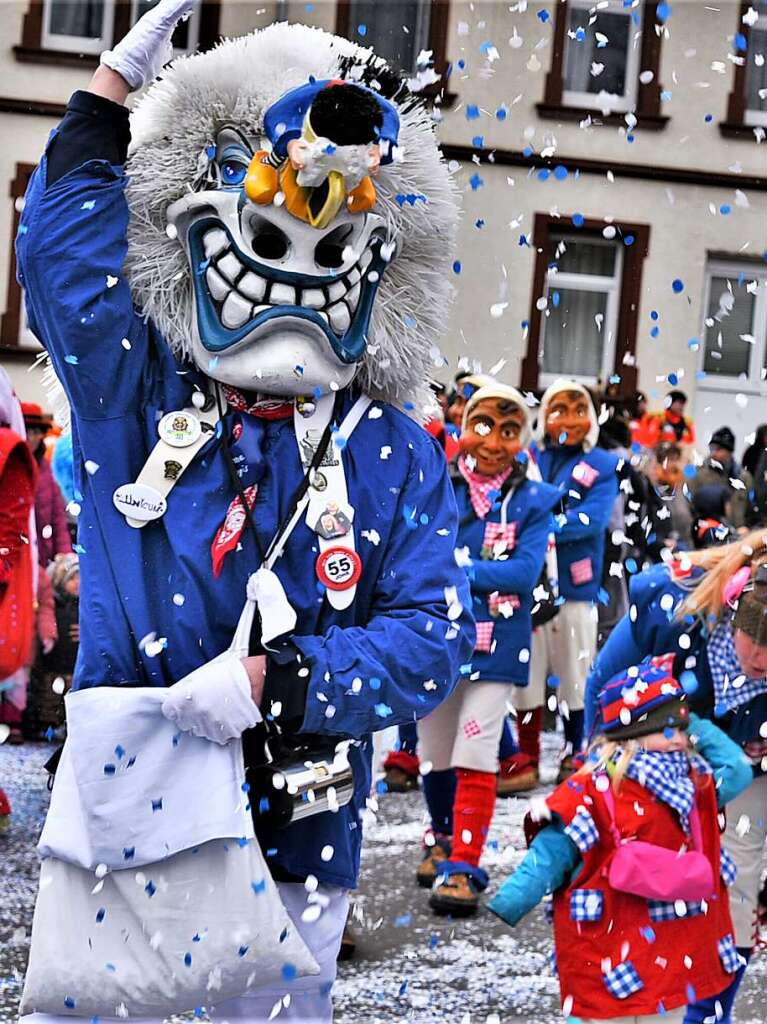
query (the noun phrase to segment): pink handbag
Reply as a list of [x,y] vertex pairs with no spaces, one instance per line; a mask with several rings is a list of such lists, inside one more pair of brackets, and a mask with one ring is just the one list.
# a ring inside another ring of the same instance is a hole
[[611,821],[611,830],[616,846],[608,867],[608,882],[613,889],[653,900],[672,902],[679,900],[697,902],[710,898],[716,891],[714,873],[710,860],[702,851],[703,847],[700,815],[695,803],[690,814],[690,825],[693,850],[684,854],[655,844],[637,840],[623,840],[615,823],[615,800],[610,786],[603,793]]

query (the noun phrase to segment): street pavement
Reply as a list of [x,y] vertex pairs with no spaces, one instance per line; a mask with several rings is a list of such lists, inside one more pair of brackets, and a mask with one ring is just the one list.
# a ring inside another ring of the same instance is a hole
[[[513,931],[486,911],[466,922],[435,918],[427,907],[428,892],[417,888],[414,878],[424,821],[422,800],[419,793],[378,795],[367,813],[361,884],[353,899],[354,928],[358,942],[355,960],[341,965],[336,990],[336,1024],[552,1024],[560,1021],[558,986],[548,967],[552,936],[539,908]],[[0,893],[0,1023],[15,1022],[27,955],[38,870],[34,847],[48,801],[43,764],[52,750],[46,744],[29,744],[18,748],[0,747],[0,782],[14,803],[11,821],[0,839],[2,886]],[[521,825],[526,803],[519,798],[500,802],[489,837],[486,865],[492,877],[491,891],[525,854]],[[763,1024],[767,1019],[767,956],[760,955],[749,968],[738,1005],[737,1024]],[[546,735],[546,782],[554,775],[555,737]]]

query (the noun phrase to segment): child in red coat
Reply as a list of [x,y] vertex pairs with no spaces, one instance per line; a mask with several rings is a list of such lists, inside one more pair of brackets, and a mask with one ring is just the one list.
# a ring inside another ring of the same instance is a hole
[[[726,884],[733,881],[732,863],[720,846],[718,808],[748,786],[753,774],[740,749],[710,722],[689,714],[681,686],[671,675],[671,657],[647,662],[610,682],[601,693],[602,732],[593,746],[587,765],[549,795],[539,817],[546,819],[521,864],[488,905],[492,911],[514,925],[546,895],[552,892],[555,944],[563,1012],[583,1021],[661,1019],[667,1024],[683,1021],[685,1004],[721,992],[742,965],[734,943]],[[694,893],[690,888],[694,870],[702,875]],[[627,858],[633,870],[620,872]]]

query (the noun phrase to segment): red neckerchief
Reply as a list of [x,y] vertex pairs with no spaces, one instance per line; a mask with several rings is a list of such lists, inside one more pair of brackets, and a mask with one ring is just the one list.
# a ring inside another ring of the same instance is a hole
[[[238,494],[230,503],[223,521],[218,529],[211,546],[212,566],[215,579],[220,576],[226,555],[237,547],[247,522],[247,515]],[[242,392],[228,385],[223,385],[222,390],[229,407],[237,411],[263,419],[270,420],[288,419],[293,413],[293,402],[278,398],[258,397],[251,403]],[[257,493],[257,484],[245,489],[244,495],[250,512],[254,509]],[[232,432],[234,440],[238,439],[242,431],[242,424],[237,424]]]
[[[494,500],[498,495],[504,482],[509,476],[514,468],[512,464],[498,474],[492,477],[477,473],[467,467],[465,456],[460,456],[457,463],[459,471],[468,484],[470,500],[475,513],[479,519],[484,519],[491,508]],[[493,498],[489,497],[490,492],[496,492]]]

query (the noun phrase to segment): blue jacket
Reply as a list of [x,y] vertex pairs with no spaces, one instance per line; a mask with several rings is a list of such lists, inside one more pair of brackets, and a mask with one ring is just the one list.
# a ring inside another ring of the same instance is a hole
[[[136,314],[123,270],[128,219],[123,168],[98,159],[87,161],[47,187],[45,156],[30,182],[17,242],[19,276],[26,293],[30,325],[47,348],[73,408],[74,485],[82,508],[79,523],[82,635],[74,685],[170,685],[229,646],[244,601],[246,579],[260,564],[252,535],[245,530],[239,549],[227,556],[219,579],[211,573],[211,543],[234,496],[217,434],[204,447],[172,491],[165,516],[139,530],[130,528],[112,503],[116,487],[135,480],[157,438],[157,423],[162,413],[189,406],[194,383],[205,380],[194,367],[179,363],[151,324]],[[343,453],[350,502],[355,509],[356,545],[364,566],[353,606],[342,612],[331,609],[316,578],[317,538],[302,520],[275,568],[298,617],[295,642],[310,669],[303,730],[360,741],[352,750],[356,784],[353,802],[339,811],[311,818],[264,839],[266,853],[287,872],[349,887],[356,883],[361,838],[360,811],[370,790],[371,732],[426,715],[448,695],[474,647],[468,581],[454,559],[457,522],[454,498],[442,452],[425,431],[394,408],[378,403],[380,417],[364,416]],[[267,547],[303,474],[292,421],[260,422],[267,470],[259,486],[254,518],[263,549]],[[456,622],[449,621],[445,589],[455,587],[464,610]],[[388,446],[395,457],[380,460],[381,446]],[[328,863],[319,856],[324,846],[334,849]],[[148,637],[159,639],[162,650],[144,643]]]
[[[702,624],[689,617],[680,621],[675,611],[687,592],[673,580],[666,565],[656,565],[633,577],[629,587],[631,609],[611,633],[596,660],[586,683],[584,728],[586,736],[590,735],[599,717],[597,699],[600,690],[611,677],[650,656],[672,653],[678,656],[674,667],[677,674],[689,672],[684,681],[691,707],[706,718],[713,718],[715,710],[714,691],[706,647],[707,638]],[[762,695],[718,718],[718,724],[733,740],[742,746],[759,737],[760,726],[767,718],[767,695]],[[689,647],[680,647],[679,640],[685,633],[689,638]]]
[[[467,548],[472,561],[467,570],[472,592],[472,608],[476,622],[493,622],[491,653],[475,651],[472,661],[472,678],[527,686],[532,629],[531,612],[534,603],[533,592],[542,570],[549,534],[555,527],[552,510],[560,501],[559,491],[550,485],[525,479],[514,491],[507,505],[507,525],[515,527],[514,547],[507,558],[495,560],[481,558],[486,523],[501,523],[501,503],[498,499],[484,520],[478,519],[473,511],[466,482],[460,476],[454,478],[459,517],[458,549]],[[491,594],[516,597],[520,603],[511,615],[491,614],[487,601]]]
[[[544,898],[575,879],[583,863],[577,845],[565,834],[561,820],[555,815],[551,823],[542,829],[535,837],[526,856],[512,875],[507,878],[489,904],[489,909],[511,925],[515,925]],[[747,788],[753,780],[751,769],[739,747],[711,722],[691,714],[690,730],[697,753],[706,759],[713,769],[719,808],[723,807]]]
[[556,446],[546,443],[542,449],[534,446],[532,450],[544,480],[557,487],[565,503],[565,513],[558,517],[559,528],[556,540],[560,596],[570,601],[596,601],[601,588],[605,545],[605,535],[618,491],[618,458],[599,447],[587,452],[580,446]]

